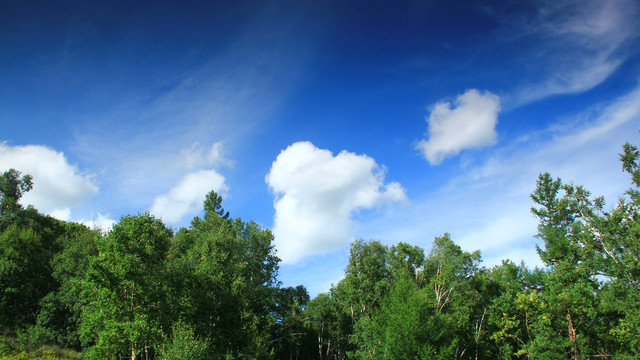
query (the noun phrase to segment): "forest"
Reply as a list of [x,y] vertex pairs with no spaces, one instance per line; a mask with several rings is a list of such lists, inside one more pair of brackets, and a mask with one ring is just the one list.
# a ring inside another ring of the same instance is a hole
[[31,176],[14,169],[3,172],[0,179],[0,354],[3,359],[335,359],[636,359],[640,356],[640,151],[628,142],[620,155],[622,170],[630,175],[630,189],[616,203],[606,208],[603,197],[595,197],[586,189],[543,173],[532,187],[532,213],[538,220],[539,255],[544,267],[531,269],[508,260],[489,268],[483,266],[480,251],[466,252],[447,233],[435,238],[429,250],[402,242],[391,246],[372,240],[353,241],[343,278],[328,291],[312,299],[303,286],[283,287],[277,279],[279,262],[270,231],[253,222],[231,217],[222,207],[222,197],[210,191],[203,204],[203,217],[195,217],[187,228],[172,229],[147,212],[123,217],[106,233],[77,223],[61,221],[19,204],[20,197],[37,185]]

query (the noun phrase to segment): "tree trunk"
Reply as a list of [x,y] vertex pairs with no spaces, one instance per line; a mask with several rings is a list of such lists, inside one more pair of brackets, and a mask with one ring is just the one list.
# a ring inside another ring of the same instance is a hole
[[570,352],[571,356],[570,358],[573,360],[577,360],[578,358],[577,346],[576,341],[576,330],[573,323],[571,313],[569,309],[567,309],[567,322],[569,339],[571,344],[571,348]]

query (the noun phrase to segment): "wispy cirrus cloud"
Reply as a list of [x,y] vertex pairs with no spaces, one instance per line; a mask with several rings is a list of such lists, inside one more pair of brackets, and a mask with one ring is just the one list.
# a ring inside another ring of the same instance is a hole
[[520,48],[519,72],[515,90],[505,97],[505,102],[511,107],[517,107],[552,95],[578,93],[590,90],[607,79],[627,60],[639,52],[636,43],[640,37],[640,5],[634,0],[597,1],[563,0],[561,1],[533,1],[534,10],[526,13],[506,16],[500,14],[495,17],[506,23],[502,33],[507,40],[508,46],[516,46]]
[[200,143],[196,142],[192,144],[189,148],[180,151],[175,161],[177,166],[189,170],[202,167],[211,166],[218,167],[231,166],[233,162],[225,157],[224,153],[223,142],[221,141],[217,141],[207,148],[203,147]]
[[407,202],[405,191],[398,182],[385,183],[385,170],[370,157],[345,151],[334,156],[329,150],[316,148],[311,142],[298,142],[289,146],[278,155],[265,179],[266,183],[274,194],[275,219],[273,229],[278,256],[286,263],[294,263],[307,256],[319,254],[342,247],[351,241],[355,223],[352,217],[357,210],[370,209],[386,202]]
[[[142,88],[136,88],[137,84],[101,89],[111,102],[107,108],[93,111],[83,119],[76,119],[73,152],[95,171],[103,186],[112,196],[105,201],[113,204],[107,211],[119,214],[124,204],[133,209],[144,208],[185,179],[188,175],[201,171],[211,171],[212,165],[220,176],[219,169],[234,164],[220,153],[223,139],[226,151],[233,157],[248,148],[245,144],[247,138],[266,128],[282,102],[295,86],[306,61],[309,49],[304,46],[293,46],[300,32],[291,31],[304,16],[298,16],[299,9],[291,9],[287,20],[279,19],[273,5],[266,4],[251,10],[222,38],[203,42],[185,43],[185,47],[193,46],[192,50],[168,59],[181,66],[170,69],[165,62],[158,62],[150,72],[159,76],[147,80]],[[120,68],[131,69],[130,58],[110,59]],[[122,87],[131,93],[120,93]],[[162,78],[165,72],[170,78]]]

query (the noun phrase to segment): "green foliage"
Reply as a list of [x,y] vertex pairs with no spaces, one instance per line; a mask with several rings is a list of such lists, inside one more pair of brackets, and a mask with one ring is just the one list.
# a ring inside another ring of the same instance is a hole
[[603,198],[593,198],[587,189],[541,174],[532,195],[532,213],[539,218],[538,236],[543,242],[537,249],[545,268],[532,270],[506,260],[490,269],[483,268],[479,251],[466,252],[446,234],[435,238],[427,256],[421,247],[402,243],[388,247],[377,241],[357,240],[352,245],[344,279],[312,300],[303,286],[281,288],[277,278],[279,260],[274,253],[272,232],[251,221],[234,220],[222,207],[222,198],[213,191],[204,198],[204,218],[194,218],[189,227],[174,232],[148,213],[123,217],[106,236],[79,224],[62,222],[19,205],[18,199],[33,186],[32,179],[12,169],[0,177],[0,328],[8,337],[0,339],[0,356],[9,359],[78,359],[82,355],[57,346],[82,350],[86,358],[186,359],[539,359],[638,358],[640,349],[640,151],[628,143],[620,157],[623,171],[630,173],[632,186],[611,210],[605,211]]
[[90,230],[85,226],[75,223],[66,223],[64,233],[57,239],[63,248],[51,260],[53,277],[59,285],[57,289],[47,294],[40,302],[41,307],[37,317],[37,323],[49,329],[59,345],[77,350],[81,349],[79,330],[81,318],[81,312],[84,301],[82,291],[89,266],[89,259],[98,255],[97,242],[102,241],[102,236],[98,231]]
[[271,342],[274,348],[273,352],[275,357],[281,359],[292,357],[308,356],[313,339],[310,339],[306,330],[306,319],[304,315],[304,310],[310,299],[307,291],[302,285],[295,287],[280,288],[275,290],[274,307],[272,316],[275,320],[272,326],[272,338]]
[[377,241],[366,242],[361,239],[351,244],[351,252],[348,264],[345,271],[345,277],[336,290],[337,296],[343,299],[354,324],[363,316],[369,317],[372,310],[377,307],[389,288],[390,283],[389,279],[390,277],[389,270],[386,263],[388,256],[388,248]]
[[34,324],[40,307],[39,303],[47,294],[56,288],[57,284],[52,276],[51,259],[60,248],[57,238],[64,230],[60,222],[52,218],[38,214],[33,208],[23,209],[18,202],[24,193],[28,191],[33,187],[32,178],[28,175],[21,177],[19,171],[12,169],[3,173],[0,178],[0,327],[4,332],[14,333],[17,328]]
[[458,356],[471,353],[476,346],[474,335],[478,336],[476,328],[483,319],[484,308],[475,305],[481,305],[479,294],[475,287],[475,277],[479,274],[481,257],[479,251],[471,253],[464,251],[450,239],[449,233],[435,239],[431,251],[425,260],[424,273],[418,278],[423,287],[423,291],[429,302],[431,336],[429,341],[433,348],[434,358],[444,358]]
[[352,319],[344,304],[344,299],[335,296],[337,289],[332,289],[332,293],[327,293],[319,294],[317,297],[310,301],[305,310],[305,315],[309,322],[308,330],[316,340],[314,346],[316,350],[313,358],[324,359],[345,359],[346,353],[350,348],[349,339],[353,332],[353,328]]
[[161,330],[164,324],[165,292],[163,277],[164,269],[171,231],[167,229],[161,221],[146,213],[135,216],[125,216],[103,240],[98,242],[99,255],[91,257],[82,294],[86,299],[82,309],[81,335],[85,343],[93,344],[89,356],[93,358],[103,358],[126,354],[134,355],[146,352],[148,348],[157,349],[161,341],[162,335]]
[[51,274],[50,260],[52,256],[53,246],[49,237],[33,228],[21,228],[16,225],[10,225],[0,233],[0,282],[3,286],[0,290],[0,328],[10,329],[35,323],[35,317],[38,312],[40,300],[54,288],[56,284]]
[[417,246],[413,246],[405,243],[400,243],[389,248],[387,263],[391,273],[391,277],[396,280],[399,280],[408,277],[417,277],[424,263],[425,258],[423,249]]
[[[230,220],[220,205],[218,196],[213,193],[207,197],[204,220],[195,217],[190,228],[181,230],[172,241],[168,262],[167,281],[170,287],[169,294],[170,314],[177,314],[198,334],[208,341],[210,355],[218,357],[230,356],[235,358],[250,357],[266,357],[271,348],[270,330],[274,320],[268,312],[273,306],[279,258],[275,256],[272,242],[274,237],[269,230],[263,230],[254,222],[244,223],[240,219]],[[216,199],[213,206],[208,206],[210,199]]]
[[626,143],[623,147],[623,154],[620,154],[620,159],[622,163],[622,169],[631,175],[632,184],[634,185],[636,189],[629,189],[627,193],[631,197],[634,202],[638,202],[640,199],[640,194],[637,188],[640,187],[640,152],[637,146],[631,145],[630,143]]
[[80,360],[83,358],[81,353],[66,349],[61,348],[57,346],[44,345],[35,347],[27,345],[15,339],[4,337],[0,337],[0,360]]
[[428,340],[431,333],[429,328],[430,322],[428,300],[423,292],[420,292],[414,280],[410,278],[405,278],[395,283],[389,294],[384,300],[380,310],[370,319],[364,319],[359,322],[352,340],[359,345],[357,350],[351,356],[356,359],[376,358],[407,359],[423,358],[428,355],[433,354],[433,349]]
[[0,177],[0,218],[3,222],[0,222],[0,230],[2,230],[2,223],[14,217],[23,208],[18,202],[23,194],[31,190],[33,186],[32,177],[29,175],[25,175],[20,178],[21,173],[15,169],[11,169],[4,172]]
[[208,217],[218,217],[225,220],[229,220],[229,211],[225,212],[222,206],[222,197],[211,190],[206,196],[204,203],[205,219]]
[[187,325],[181,322],[173,324],[170,340],[162,346],[160,359],[165,360],[181,360],[185,359],[196,360],[203,360],[208,359],[208,353],[209,345],[206,340],[204,340],[195,335],[193,329]]

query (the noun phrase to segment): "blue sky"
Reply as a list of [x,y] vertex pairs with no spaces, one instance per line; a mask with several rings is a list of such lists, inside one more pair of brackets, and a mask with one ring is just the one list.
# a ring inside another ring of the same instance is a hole
[[351,240],[362,238],[393,244],[403,241],[429,249],[433,238],[447,232],[466,250],[480,249],[487,267],[507,257],[534,266],[539,264],[535,250],[536,221],[530,213],[530,197],[538,173],[545,172],[581,184],[613,205],[631,182],[622,172],[617,156],[624,141],[640,144],[640,5],[634,0],[586,1],[416,1],[359,1],[120,2],[116,1],[3,2],[0,6],[0,172],[13,167],[34,176],[35,187],[23,200],[56,217],[105,227],[127,214],[149,210],[174,228],[187,225],[193,216],[199,215],[204,194],[213,189],[225,196],[223,206],[234,215],[272,229],[282,262],[279,276],[284,285],[304,284],[314,296],[342,278]]

